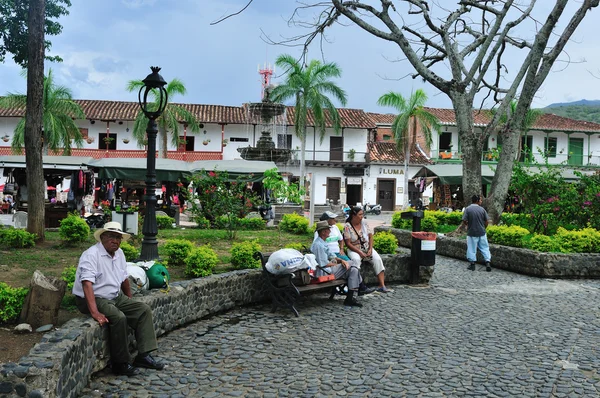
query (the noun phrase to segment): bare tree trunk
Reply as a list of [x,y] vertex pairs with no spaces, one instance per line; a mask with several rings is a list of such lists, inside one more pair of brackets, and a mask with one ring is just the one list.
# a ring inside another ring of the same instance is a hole
[[474,128],[473,123],[472,99],[465,93],[454,93],[452,99],[456,118],[456,122],[461,143],[461,147],[463,171],[463,206],[470,204],[470,197],[481,193],[482,186],[481,167],[481,153],[483,146],[483,134],[477,134]]
[[26,163],[26,173],[28,193],[28,232],[36,234],[39,242],[44,241],[45,237],[44,220],[45,216],[44,199],[44,189],[42,143],[43,93],[45,48],[44,43],[45,9],[45,0],[30,0],[29,5],[28,28],[28,51],[27,90],[26,111],[25,132],[24,136]]
[[[305,156],[306,136],[307,132],[305,127],[304,132],[302,137],[300,137],[301,141],[301,152],[299,180],[299,189],[305,190],[305,176],[306,172],[305,161]],[[304,209],[304,200],[305,196],[304,193],[301,197],[301,205]],[[311,180],[311,184],[315,181]],[[309,199],[314,200],[312,197]]]

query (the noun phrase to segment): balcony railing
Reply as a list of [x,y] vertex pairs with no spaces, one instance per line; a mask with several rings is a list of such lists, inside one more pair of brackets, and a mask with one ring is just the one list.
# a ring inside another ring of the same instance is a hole
[[[566,166],[600,166],[600,155],[586,155],[580,156],[570,155],[566,153],[557,153],[552,157],[548,157],[548,163],[556,165],[562,164]],[[462,160],[462,152],[454,151],[446,151],[432,150],[432,158],[439,162],[456,162]],[[496,163],[499,159],[499,151],[484,151],[482,154],[482,161]],[[523,161],[523,163],[530,163],[534,162],[543,163],[544,161],[540,154],[536,154],[528,156],[530,160],[533,155],[533,160]]]
[[[368,163],[368,152],[359,152],[351,150],[347,151],[311,150],[305,150],[305,160],[309,161],[343,163]],[[300,149],[292,150],[292,161],[299,161],[301,157],[301,153]]]
[[[71,150],[71,156],[91,157],[96,159],[105,158],[147,158],[147,150],[118,150],[84,149],[78,149],[76,148]],[[186,161],[211,160],[223,160],[223,154],[219,152],[193,151],[167,151],[167,158],[170,159]],[[0,147],[0,156],[14,155],[10,147]],[[62,152],[54,152],[50,151],[49,155],[56,156],[62,155]],[[24,149],[20,154],[24,156]],[[158,150],[155,156],[158,157]]]

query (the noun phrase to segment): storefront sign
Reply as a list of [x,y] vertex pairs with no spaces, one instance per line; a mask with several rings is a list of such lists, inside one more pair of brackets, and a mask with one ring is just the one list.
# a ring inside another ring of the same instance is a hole
[[402,169],[389,169],[379,168],[379,174],[391,174],[400,175],[404,175],[404,170]]
[[347,185],[362,185],[362,178],[358,177],[348,177],[347,180]]

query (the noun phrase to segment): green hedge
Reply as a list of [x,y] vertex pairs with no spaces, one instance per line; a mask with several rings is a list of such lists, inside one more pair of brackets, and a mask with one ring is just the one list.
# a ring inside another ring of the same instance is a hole
[[299,235],[307,234],[309,231],[309,221],[304,217],[295,213],[289,214],[284,214],[281,221],[278,226],[283,231]]
[[509,226],[499,225],[497,226],[493,225],[487,227],[487,235],[489,242],[502,245],[514,247],[524,247],[523,240],[530,233],[527,229],[517,226]]

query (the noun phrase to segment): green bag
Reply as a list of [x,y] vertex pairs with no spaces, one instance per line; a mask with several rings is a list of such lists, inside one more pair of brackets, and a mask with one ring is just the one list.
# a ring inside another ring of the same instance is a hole
[[158,288],[162,288],[167,287],[169,282],[170,278],[168,271],[164,265],[157,263],[156,262],[153,266],[146,270],[146,274],[148,278],[149,284],[149,289]]

